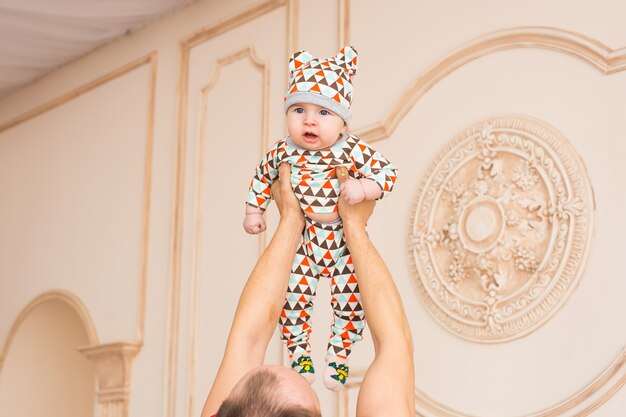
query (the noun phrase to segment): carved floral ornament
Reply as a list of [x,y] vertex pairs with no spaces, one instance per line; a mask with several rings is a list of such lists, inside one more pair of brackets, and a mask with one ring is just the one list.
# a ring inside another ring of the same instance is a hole
[[591,186],[582,162],[565,138],[545,123],[528,117],[517,116],[491,119],[472,126],[457,138],[435,159],[419,191],[409,242],[411,258],[415,268],[418,293],[432,315],[447,329],[460,337],[481,342],[502,342],[526,335],[547,321],[563,304],[576,286],[586,260],[591,238],[594,204]]

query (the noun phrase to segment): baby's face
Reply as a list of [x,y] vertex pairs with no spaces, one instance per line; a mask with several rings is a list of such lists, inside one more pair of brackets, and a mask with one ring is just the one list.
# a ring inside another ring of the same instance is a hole
[[288,109],[287,114],[287,122],[289,135],[296,144],[305,148],[312,150],[317,150],[326,148],[334,144],[341,136],[345,131],[345,125],[343,119],[334,113],[327,109],[314,104],[304,103],[299,104],[295,104]]

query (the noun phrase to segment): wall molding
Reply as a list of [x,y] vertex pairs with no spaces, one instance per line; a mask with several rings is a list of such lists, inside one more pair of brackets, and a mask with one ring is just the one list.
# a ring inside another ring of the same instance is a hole
[[[174,185],[171,234],[172,238],[170,253],[170,276],[168,290],[167,352],[166,375],[166,416],[174,417],[176,413],[177,381],[178,367],[177,363],[180,326],[180,307],[182,268],[182,248],[183,242],[185,175],[187,163],[187,129],[190,58],[192,49],[220,35],[252,21],[281,7],[285,7],[287,16],[285,23],[287,32],[285,59],[290,55],[291,51],[297,48],[298,38],[298,0],[266,0],[248,8],[213,26],[202,29],[182,39],[180,43],[180,56],[177,101],[177,131]],[[228,60],[237,59],[237,53],[223,59]],[[261,250],[265,245],[264,235],[260,241]]]
[[2,349],[0,352],[0,373],[11,345],[21,325],[30,314],[41,305],[50,301],[60,301],[69,306],[77,313],[86,331],[88,339],[90,344],[99,344],[96,328],[90,315],[86,307],[79,297],[68,291],[64,290],[55,290],[43,293],[33,299],[22,309],[10,327]]
[[142,344],[144,335],[146,300],[148,249],[150,213],[150,201],[152,182],[152,171],[154,124],[155,92],[156,88],[157,53],[153,51],[89,82],[71,90],[4,123],[0,124],[0,133],[27,121],[64,104],[94,89],[145,65],[150,66],[150,82],[148,102],[146,145],[146,151],[144,161],[144,177],[142,210],[139,289],[137,336],[137,342]]
[[[618,356],[595,378],[577,392],[552,406],[518,417],[586,417],[603,405],[626,384],[626,346],[624,346]],[[422,391],[416,388],[415,393],[416,397],[415,404],[417,417],[480,417],[475,415],[456,410],[433,399]],[[347,417],[350,405],[350,390],[359,389],[365,374],[366,369],[356,369],[351,372],[351,377],[344,390],[337,394],[337,417]]]
[[[601,373],[578,392],[554,405],[543,410],[524,415],[523,417],[586,417],[602,405],[624,386],[626,382],[626,347],[624,347],[616,359]],[[416,408],[419,414],[425,417],[476,417],[460,411],[455,410],[432,399],[422,392],[416,389]]]
[[358,129],[354,134],[369,142],[373,142],[390,137],[400,123],[417,102],[432,88],[440,81],[456,70],[468,63],[487,55],[501,51],[520,48],[530,48],[545,49],[569,55],[586,62],[605,75],[609,75],[626,70],[626,47],[616,50],[612,49],[600,42],[578,33],[550,27],[519,27],[492,32],[467,43],[447,55],[425,71],[412,82],[382,121]]
[[209,40],[227,32],[287,4],[291,0],[266,0],[258,3],[226,19],[215,25],[201,29],[183,38],[180,43],[183,49],[189,50]]
[[156,52],[152,52],[106,74],[71,90],[32,109],[27,111],[20,115],[10,119],[4,123],[0,123],[0,133],[24,122],[29,120],[84,94],[95,88],[131,71],[156,59]]
[[[203,204],[203,196],[207,188],[204,180],[208,137],[207,114],[209,93],[217,83],[224,68],[240,60],[248,59],[257,71],[261,72],[262,78],[262,135],[261,152],[263,156],[268,146],[269,102],[270,81],[269,76],[269,65],[258,58],[253,46],[247,48],[217,60],[214,65],[207,82],[201,89],[200,110],[200,127],[196,136],[198,147],[196,163],[196,188],[194,194],[194,220],[193,235],[191,285],[192,300],[191,304],[189,344],[189,360],[188,364],[189,374],[187,404],[189,408],[188,416],[193,417],[195,399],[197,348],[199,292],[201,278],[200,273],[200,262],[202,255],[202,230],[204,217]],[[266,233],[259,235],[259,257],[265,249]]]
[[289,61],[288,60],[292,52],[296,51],[298,49],[299,41],[299,0],[287,0],[286,6],[287,10],[287,20],[286,24],[287,28],[287,46],[286,50],[285,61]]
[[115,343],[90,345],[78,348],[81,353],[94,363],[98,382],[97,400],[98,404],[97,417],[127,417],[129,413],[129,402],[131,387],[132,366],[134,358],[141,348],[141,344],[134,342],[119,342]]
[[350,4],[350,0],[339,0],[338,3],[339,18],[338,19],[338,50],[340,50],[345,46],[350,45],[350,10],[351,12]]

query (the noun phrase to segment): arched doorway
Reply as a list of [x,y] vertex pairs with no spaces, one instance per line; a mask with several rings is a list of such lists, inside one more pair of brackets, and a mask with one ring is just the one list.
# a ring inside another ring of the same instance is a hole
[[77,347],[95,343],[95,333],[80,304],[73,297],[63,293],[49,293],[41,296],[31,302],[22,312],[11,329],[5,346],[3,359],[0,370],[0,416],[31,416],[44,415],[49,417],[82,416],[93,416],[94,412],[96,378],[93,364],[77,350]]

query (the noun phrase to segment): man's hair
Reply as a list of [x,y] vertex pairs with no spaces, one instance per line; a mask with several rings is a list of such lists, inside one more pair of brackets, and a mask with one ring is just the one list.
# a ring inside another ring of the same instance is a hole
[[216,417],[322,417],[319,413],[296,406],[281,405],[281,400],[278,394],[278,387],[280,382],[275,374],[266,369],[261,369],[250,377],[239,392],[225,400],[217,412]]

